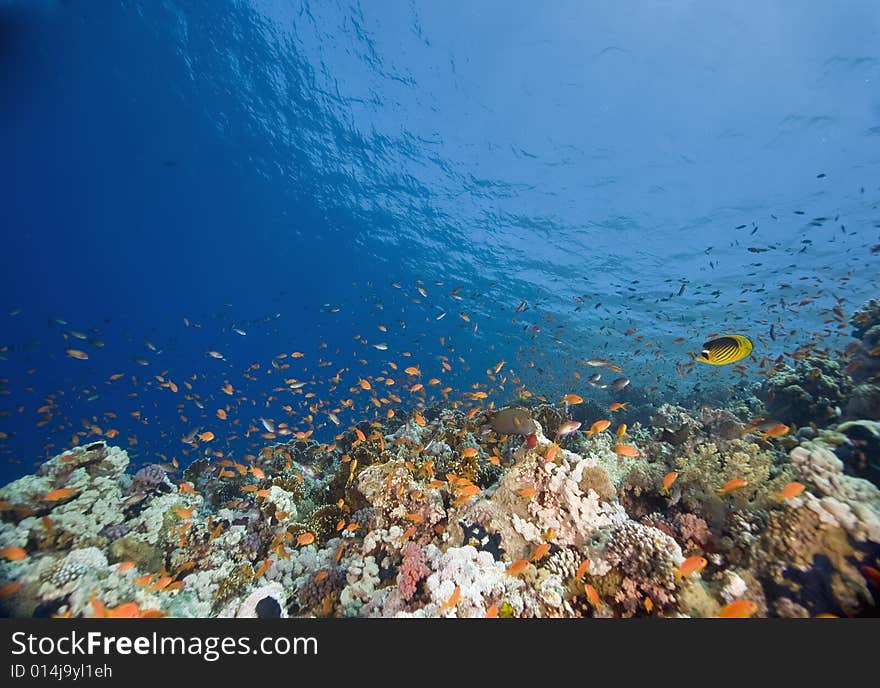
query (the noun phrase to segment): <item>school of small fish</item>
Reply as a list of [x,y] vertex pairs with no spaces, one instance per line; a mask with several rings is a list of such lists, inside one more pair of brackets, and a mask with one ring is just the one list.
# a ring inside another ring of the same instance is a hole
[[[515,451],[536,458],[537,473],[511,487],[509,499],[533,517],[555,507],[542,472],[561,471],[574,453],[607,452],[620,474],[640,475],[631,485],[592,483],[595,466],[579,468],[584,491],[637,508],[641,525],[674,540],[681,551],[665,585],[627,573],[616,585],[591,570],[591,550],[556,526],[537,530],[515,559],[495,551],[509,585],[528,586],[574,556],[565,613],[574,616],[674,616],[679,590],[701,585],[721,600],[711,609],[718,618],[746,618],[780,613],[757,589],[747,588],[751,597],[724,601],[716,589],[732,574],[730,555],[718,553],[730,519],[755,508],[780,519],[815,503],[818,487],[786,467],[787,452],[842,416],[841,410],[811,422],[772,403],[726,414],[723,433],[706,420],[667,426],[656,414],[683,414],[664,402],[671,396],[696,415],[702,383],[724,381],[716,406],[735,401],[748,386],[780,374],[806,360],[850,361],[844,372],[876,385],[878,345],[821,346],[822,336],[834,342],[862,311],[848,317],[838,296],[826,311],[828,328],[793,347],[782,347],[800,331],[783,323],[781,311],[794,315],[821,298],[780,298],[767,338],[750,327],[740,332],[710,328],[669,339],[636,326],[598,328],[617,345],[594,347],[588,358],[567,346],[560,325],[546,338],[544,327],[556,320],[549,312],[542,323],[521,323],[526,314],[536,320],[542,304],[537,298],[497,306],[519,328],[524,342],[512,350],[508,341],[483,342],[488,302],[483,294],[419,280],[408,288],[396,281],[391,287],[420,312],[414,323],[387,317],[385,304],[373,304],[374,321],[354,337],[353,356],[323,341],[312,347],[302,341],[260,360],[247,360],[241,347],[275,325],[280,315],[231,323],[200,345],[200,368],[183,370],[171,357],[176,342],[146,339],[127,358],[136,367],[103,366],[116,339],[96,328],[77,330],[55,317],[48,327],[63,340],[56,355],[91,380],[69,393],[62,389],[46,394],[31,410],[20,404],[15,415],[37,414],[36,427],[49,438],[42,450],[47,457],[62,448],[61,462],[73,459],[72,448],[113,440],[175,477],[177,496],[197,496],[213,484],[239,484],[224,496],[224,509],[241,510],[276,498],[277,480],[313,480],[340,471],[328,524],[315,520],[275,535],[251,566],[254,577],[264,576],[272,564],[341,536],[336,562],[346,555],[346,545],[369,534],[350,509],[361,475],[389,450],[407,453],[400,463],[413,483],[398,490],[401,543],[444,542],[452,522],[437,521],[423,503],[431,494],[449,509],[465,512],[491,496],[515,464]],[[58,543],[64,531],[52,514],[76,504],[86,488],[59,475],[26,505],[0,500],[0,511],[15,519],[35,514],[42,519],[39,538],[0,547],[0,570],[5,570]],[[185,501],[169,509],[174,519],[173,536],[183,548],[197,531],[209,543],[220,540],[230,526],[209,509]],[[133,570],[132,585],[155,594],[174,594],[186,589],[186,575],[200,567],[196,556],[173,570],[146,570],[127,560],[117,570]],[[108,605],[96,594],[84,615],[102,617],[148,617],[168,614],[149,599]],[[470,609],[469,590],[457,583],[437,602],[436,613],[455,616]],[[867,596],[877,594],[878,549],[867,548],[859,562]],[[764,473],[723,453],[736,442],[740,456],[773,455],[779,463]],[[855,434],[846,446],[848,453],[869,463],[873,446],[869,437]],[[499,597],[480,607],[481,617],[511,616],[511,608]],[[13,599],[24,584],[3,574],[0,601]],[[183,329],[203,339],[205,322],[188,316],[181,319]],[[677,383],[699,374],[697,364],[706,364],[706,373],[687,395]],[[708,476],[692,457],[722,453]],[[698,427],[713,444],[688,445],[688,427]],[[16,430],[0,431],[0,454],[9,455]],[[340,599],[325,595],[316,614],[333,615]],[[806,606],[814,615],[847,615],[841,607]],[[313,572],[315,586],[336,579],[331,567]],[[148,495],[133,492],[121,504],[135,510]],[[320,310],[329,317],[344,314],[345,304],[326,304]],[[287,508],[273,507],[271,518],[282,524],[292,517]],[[106,399],[119,400],[122,391],[128,407],[99,410]],[[91,411],[74,420],[69,416],[76,404],[88,404]],[[210,479],[180,478],[197,465]],[[14,386],[2,378],[0,392],[11,397]],[[440,346],[439,354],[426,344],[432,335]],[[527,523],[516,527],[529,534],[538,526]],[[823,373],[806,372],[805,386]],[[438,421],[455,413],[451,427]],[[588,299],[576,297],[577,313]],[[459,317],[443,320],[453,308]]]

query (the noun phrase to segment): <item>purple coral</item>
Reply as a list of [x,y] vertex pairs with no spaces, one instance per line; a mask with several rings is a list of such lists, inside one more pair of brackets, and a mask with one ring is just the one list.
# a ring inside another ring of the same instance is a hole
[[245,535],[240,544],[240,549],[248,558],[252,559],[258,555],[262,546],[262,539],[258,533],[253,532]]
[[125,536],[131,530],[131,526],[124,523],[108,525],[104,530],[105,537],[111,542]]
[[148,464],[136,472],[133,479],[132,490],[135,492],[144,492],[155,488],[165,482],[166,474],[165,470],[159,464]]
[[376,527],[378,521],[376,508],[371,507],[367,507],[356,510],[352,513],[348,522],[356,524],[364,531],[370,530]]
[[405,600],[409,601],[415,593],[418,583],[430,574],[431,570],[427,565],[427,556],[422,548],[410,541],[404,552],[398,578],[398,589]]

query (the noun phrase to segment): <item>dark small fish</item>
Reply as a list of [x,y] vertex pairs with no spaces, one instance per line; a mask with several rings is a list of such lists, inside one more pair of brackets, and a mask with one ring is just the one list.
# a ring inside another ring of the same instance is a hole
[[819,173],[821,174],[817,174],[816,177],[817,179],[821,179],[826,177],[826,174],[824,173]]
[[616,379],[611,382],[610,387],[616,391],[620,391],[630,384],[630,378],[622,377]]
[[682,296],[684,294],[686,286],[686,283],[682,283],[680,288],[678,292],[678,296]]
[[748,225],[744,224],[742,224],[735,227],[737,230],[745,228]]

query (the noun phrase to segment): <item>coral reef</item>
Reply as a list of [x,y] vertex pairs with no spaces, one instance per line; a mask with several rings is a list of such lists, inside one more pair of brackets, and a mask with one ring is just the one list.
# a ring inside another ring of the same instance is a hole
[[[358,427],[364,439],[346,431],[333,448],[302,440],[268,447],[246,465],[229,459],[193,462],[178,480],[160,464],[149,464],[130,475],[127,452],[102,442],[64,452],[0,490],[0,547],[25,554],[0,559],[0,586],[16,593],[0,598],[5,615],[102,616],[132,602],[139,616],[312,617],[546,617],[716,616],[723,605],[743,598],[755,603],[758,615],[809,616],[824,613],[854,616],[872,614],[878,604],[863,567],[876,567],[880,548],[880,491],[870,482],[847,474],[838,452],[872,448],[876,428],[863,420],[794,438],[770,439],[748,431],[745,422],[752,409],[691,409],[665,404],[655,409],[651,428],[635,423],[627,430],[627,453],[615,451],[621,441],[610,432],[574,433],[558,443],[542,424],[558,428],[568,410],[545,404],[530,409],[533,436],[496,434],[478,415],[438,407],[418,418]],[[785,500],[779,494],[794,479],[806,488]],[[690,560],[703,562],[696,570],[681,571]]]

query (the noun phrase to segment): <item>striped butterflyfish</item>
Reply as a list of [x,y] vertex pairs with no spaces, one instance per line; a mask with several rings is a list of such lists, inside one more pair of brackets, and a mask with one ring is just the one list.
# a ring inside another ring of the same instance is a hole
[[701,354],[696,357],[696,361],[712,365],[724,365],[733,363],[747,357],[753,349],[753,344],[746,336],[732,334],[711,340],[703,344]]

